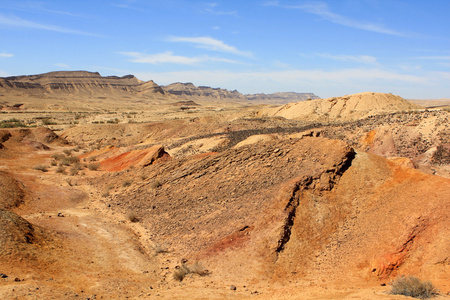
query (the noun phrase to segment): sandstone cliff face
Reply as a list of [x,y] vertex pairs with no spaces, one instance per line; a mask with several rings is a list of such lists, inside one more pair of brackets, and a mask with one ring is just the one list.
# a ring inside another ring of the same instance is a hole
[[9,92],[17,91],[18,92],[46,95],[78,95],[99,97],[100,96],[106,96],[110,97],[119,96],[126,94],[145,95],[154,94],[164,94],[164,90],[152,81],[146,82],[141,81],[132,75],[127,75],[122,77],[112,76],[103,77],[98,72],[76,71],[66,72],[62,71],[28,76],[19,76],[0,78],[0,91],[3,89]]
[[191,83],[181,83],[177,82],[163,87],[164,91],[170,94],[179,96],[188,99],[194,99],[200,97],[218,99],[237,101],[249,101],[255,104],[261,103],[272,104],[283,104],[291,102],[315,99],[320,99],[314,93],[306,93],[284,92],[269,94],[248,94],[244,95],[235,90],[231,91],[219,88],[213,88],[205,86],[198,86],[198,87]]
[[243,100],[246,98],[237,91],[229,91],[225,89],[206,87],[208,86],[201,86],[197,87],[191,83],[175,83],[162,87],[167,93],[187,98],[196,97],[207,97],[216,99],[237,100]]
[[246,97],[247,99],[255,101],[260,101],[264,100],[284,102],[288,103],[289,102],[293,102],[309,100],[320,99],[318,96],[313,93],[305,93],[285,92],[277,92],[279,93],[266,94],[260,93],[262,94],[247,94]]

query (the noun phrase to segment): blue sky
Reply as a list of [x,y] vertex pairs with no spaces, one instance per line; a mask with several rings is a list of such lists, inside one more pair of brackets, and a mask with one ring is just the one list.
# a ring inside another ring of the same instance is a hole
[[335,0],[313,1],[226,0],[220,1],[174,0],[76,0],[45,0],[41,1],[0,0],[0,76],[30,75],[60,70],[80,70],[97,71],[104,76],[132,74],[142,80],[152,80],[161,85],[177,82],[191,82],[195,84],[237,90],[242,93],[269,93],[285,91],[312,92],[323,98],[368,91],[391,93],[414,99],[450,98],[450,0]]

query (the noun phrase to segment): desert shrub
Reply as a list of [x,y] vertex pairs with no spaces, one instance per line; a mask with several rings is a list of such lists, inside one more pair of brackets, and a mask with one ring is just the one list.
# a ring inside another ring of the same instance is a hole
[[155,243],[152,247],[155,252],[155,254],[164,253],[165,253],[169,252],[166,246],[158,243]]
[[56,160],[61,160],[66,157],[64,154],[53,154],[51,157]]
[[403,276],[396,279],[396,280],[391,283],[391,287],[390,294],[397,295],[402,295],[416,298],[421,299],[426,299],[434,296],[438,294],[436,289],[431,282],[426,281],[422,281],[416,277],[410,276],[407,277]]
[[88,165],[88,169],[92,171],[95,171],[99,169],[100,165],[101,164],[95,163],[97,164],[92,163]]
[[189,267],[186,263],[182,262],[181,266],[177,266],[173,274],[173,278],[178,281],[182,281],[185,277],[186,275],[191,274],[196,274],[201,276],[205,276],[210,274],[208,270],[206,270],[198,261]]
[[66,156],[68,157],[64,157],[61,162],[64,165],[68,166],[75,163],[79,163],[79,159],[78,157],[70,156]]
[[190,273],[190,271],[186,265],[184,264],[183,263],[180,267],[176,268],[173,274],[173,278],[178,281],[182,281],[185,277],[186,275]]
[[79,169],[75,167],[71,167],[69,171],[69,175],[73,176],[78,174],[79,173]]
[[11,119],[0,121],[0,128],[8,128],[23,127],[27,127],[23,122],[15,118],[11,118]]
[[38,170],[43,172],[47,172],[48,170],[47,166],[43,165],[37,165],[33,167],[35,168],[33,169]]
[[60,166],[56,169],[56,173],[65,174],[66,172],[65,171],[65,167],[61,166]]
[[127,187],[131,185],[132,182],[129,180],[125,180],[122,182],[122,186],[125,187]]
[[162,186],[162,183],[160,181],[156,180],[150,184],[150,187],[154,189],[158,188],[158,187]]
[[135,223],[139,222],[141,220],[137,217],[136,213],[132,212],[129,212],[126,217],[127,217],[127,218],[130,222]]
[[56,160],[52,160],[54,161],[51,161],[50,165],[51,163],[51,166],[57,166],[57,164],[58,164]]
[[201,276],[205,276],[209,274],[208,270],[204,268],[202,264],[200,262],[196,261],[193,265],[189,267],[190,273],[193,273]]
[[145,174],[141,174],[140,176],[141,180],[144,180],[148,178],[149,177]]
[[71,150],[67,149],[63,150],[64,154],[66,154],[66,156],[71,156]]

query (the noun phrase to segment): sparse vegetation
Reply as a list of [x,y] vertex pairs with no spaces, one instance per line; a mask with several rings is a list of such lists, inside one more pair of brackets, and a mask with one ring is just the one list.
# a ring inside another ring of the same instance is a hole
[[165,253],[169,252],[166,246],[163,245],[158,243],[155,243],[152,247],[154,250],[156,255],[157,254],[161,253]]
[[126,187],[130,186],[132,182],[130,181],[132,180],[125,180],[122,182],[122,186],[125,187]]
[[421,299],[427,299],[435,296],[438,294],[437,289],[433,286],[431,282],[426,281],[422,281],[416,277],[410,276],[404,277],[406,276],[401,276],[391,283],[392,287],[391,286],[390,294],[397,295],[402,295],[416,298]]
[[44,172],[48,172],[48,167],[44,165],[38,165],[34,166],[34,169],[37,170]]
[[173,278],[178,281],[182,281],[185,277],[186,275],[191,274],[196,274],[200,276],[205,276],[210,274],[208,270],[206,270],[198,261],[193,264],[193,265],[189,267],[186,263],[182,263],[181,266],[177,266],[173,274]]
[[100,165],[99,163],[92,163],[88,165],[88,169],[92,171],[97,171],[99,169]]
[[135,223],[139,222],[140,220],[136,214],[137,213],[131,212],[129,212],[126,216],[126,217],[130,222]]
[[155,189],[163,185],[162,184],[160,181],[156,180],[154,181],[150,184],[151,189],[152,188]]
[[11,119],[0,121],[0,128],[9,128],[24,127],[28,127],[23,122],[15,118],[11,118]]
[[66,174],[65,169],[66,168],[62,166],[58,166],[58,167],[55,172],[61,174]]

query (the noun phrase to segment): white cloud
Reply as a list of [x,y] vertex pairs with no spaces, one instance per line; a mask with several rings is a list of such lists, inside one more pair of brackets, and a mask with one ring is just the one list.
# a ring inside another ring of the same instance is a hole
[[3,58],[7,58],[15,56],[13,55],[15,54],[5,53],[0,53],[0,57]]
[[321,57],[339,61],[349,61],[361,63],[372,64],[376,64],[377,62],[377,58],[372,56],[364,55],[335,55],[324,53],[318,53],[317,55]]
[[70,68],[69,65],[62,63],[55,63],[54,65],[58,67],[64,68],[65,69],[69,69]]
[[194,44],[196,47],[213,51],[217,51],[229,53],[241,56],[249,57],[253,57],[253,54],[249,51],[242,51],[237,49],[236,47],[225,44],[224,42],[213,38],[207,37],[170,37],[165,40],[172,42],[184,42]]
[[0,14],[0,24],[15,27],[19,27],[51,31],[63,33],[81,35],[101,37],[98,35],[81,31],[69,29],[57,26],[43,24],[23,19],[13,16],[7,16]]
[[333,23],[362,30],[397,36],[406,36],[406,34],[387,28],[380,24],[369,23],[351,19],[341,15],[334,13],[329,9],[328,4],[318,1],[314,1],[303,4],[295,5],[284,5],[277,1],[268,1],[263,5],[268,6],[275,6],[287,9],[297,9],[312,14],[317,15]]
[[427,60],[450,60],[450,56],[426,56],[422,57],[417,57],[414,59]]
[[142,63],[155,64],[163,64],[167,63],[187,65],[193,65],[198,64],[202,62],[213,61],[217,62],[234,63],[239,63],[232,60],[207,56],[190,57],[174,55],[171,51],[161,53],[153,54],[144,54],[137,52],[120,52],[120,54],[131,57],[131,62]]

